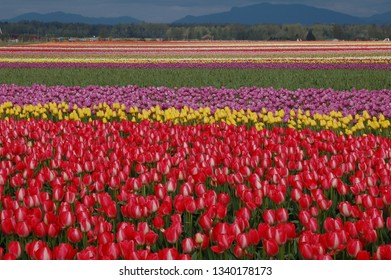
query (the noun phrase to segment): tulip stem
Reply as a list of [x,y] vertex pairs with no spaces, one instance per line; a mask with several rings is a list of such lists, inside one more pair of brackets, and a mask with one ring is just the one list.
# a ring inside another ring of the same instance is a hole
[[279,255],[279,260],[284,260],[285,249],[285,245],[283,243],[281,247],[280,246]]
[[87,234],[85,231],[83,234],[83,249],[87,248]]

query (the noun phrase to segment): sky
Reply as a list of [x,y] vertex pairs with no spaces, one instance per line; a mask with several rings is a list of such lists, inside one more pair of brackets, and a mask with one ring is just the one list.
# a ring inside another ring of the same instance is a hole
[[277,4],[305,4],[316,7],[324,8],[357,16],[370,16],[377,13],[383,13],[391,10],[391,0],[1,0],[0,5],[0,20],[8,19],[24,13],[32,12],[45,13],[60,11],[79,14],[91,17],[107,17],[130,16],[148,22],[153,22],[168,23],[188,15],[203,15],[227,11],[232,7],[238,7],[267,2]]

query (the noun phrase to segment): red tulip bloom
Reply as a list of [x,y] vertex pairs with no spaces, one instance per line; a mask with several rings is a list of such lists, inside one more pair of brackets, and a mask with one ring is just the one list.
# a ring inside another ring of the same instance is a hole
[[159,236],[153,231],[149,231],[149,232],[145,234],[145,241],[146,245],[150,245],[148,246],[154,245],[157,241]]
[[174,248],[167,248],[160,250],[158,253],[159,259],[164,260],[177,260],[179,256],[179,255],[178,251]]
[[80,221],[80,228],[81,232],[85,233],[90,231],[92,227],[91,224],[90,220],[86,218],[85,218],[81,220]]
[[207,235],[197,232],[194,236],[194,241],[197,247],[199,248],[206,249],[208,247],[209,243],[209,237]]
[[370,253],[368,251],[362,250],[364,251],[359,251],[356,256],[356,259],[359,260],[370,260],[371,258]]
[[53,258],[56,260],[73,260],[77,252],[77,249],[75,249],[68,243],[62,243],[53,248]]
[[76,243],[80,242],[83,236],[79,228],[69,228],[67,232],[67,236],[69,241],[72,243]]
[[240,259],[241,257],[242,259],[245,254],[245,251],[239,246],[237,244],[234,248],[233,252],[234,252],[235,257]]
[[276,221],[275,211],[271,209],[267,209],[269,210],[265,210],[262,214],[262,217],[264,221],[270,225],[273,225]]
[[133,254],[136,250],[136,245],[134,240],[124,240],[119,243],[119,247],[121,252],[122,257],[127,260],[131,259],[132,257],[132,252]]
[[118,244],[113,242],[111,242],[101,245],[99,245],[98,250],[98,252],[101,258],[104,259],[111,260],[115,260],[119,258],[121,254],[120,248]]
[[332,256],[328,254],[323,254],[325,255],[321,255],[317,256],[317,258],[315,259],[320,260],[333,260],[333,257]]
[[248,241],[250,245],[258,245],[259,241],[260,241],[260,237],[257,230],[255,229],[250,229],[248,233]]
[[173,227],[169,227],[171,228],[167,228],[163,233],[169,243],[174,244],[178,241],[179,237],[179,233],[177,229]]
[[277,255],[279,251],[278,243],[273,239],[267,239],[263,240],[263,246],[265,251],[268,256],[273,257]]
[[88,246],[87,248],[77,253],[76,256],[77,260],[96,260],[98,259],[98,255],[97,248],[94,246]]
[[164,220],[161,216],[157,216],[152,220],[152,224],[156,229],[160,229],[164,227]]
[[387,217],[386,222],[386,227],[390,232],[391,228],[391,217]]
[[313,249],[311,245],[307,243],[299,243],[298,247],[300,252],[304,259],[311,260],[312,260],[314,256]]
[[36,237],[45,237],[48,233],[48,225],[43,222],[39,222],[38,225],[37,223],[33,229],[33,232]]
[[211,246],[210,249],[216,253],[222,253],[228,249],[229,249],[235,237],[227,234],[222,234],[217,236],[217,246]]
[[18,222],[15,226],[15,230],[16,234],[20,237],[26,237],[30,234],[31,230],[31,227],[26,223],[28,222],[21,221],[23,222]]
[[299,205],[302,209],[309,209],[310,205],[312,204],[312,200],[311,196],[307,195],[308,194],[303,194],[299,199],[298,201]]
[[[21,255],[22,251],[22,249],[19,241],[13,241],[8,244],[8,251],[9,253],[14,255],[17,260]],[[1,259],[1,255],[0,257]]]
[[352,213],[352,208],[350,203],[348,202],[341,202],[340,204],[339,202],[338,208],[341,214],[345,217],[350,217]]
[[47,233],[49,237],[53,238],[57,237],[60,233],[61,229],[57,224],[51,223],[48,226],[48,233]]
[[192,252],[195,247],[195,245],[193,239],[189,238],[185,238],[184,240],[183,238],[182,245],[182,249],[183,253],[188,254]]
[[288,212],[286,208],[280,208],[276,210],[275,215],[276,213],[276,218],[277,222],[281,223],[282,222],[286,222],[288,220],[288,216],[289,216]]
[[246,249],[250,244],[250,242],[248,234],[245,233],[241,233],[236,236],[236,241],[238,245],[239,246],[241,247],[239,248]]
[[376,242],[377,238],[377,233],[375,229],[368,229],[364,230],[364,235],[365,241],[369,243],[373,243]]
[[[36,240],[38,241],[33,241],[29,243],[27,243],[25,249],[30,258],[38,260],[45,256],[45,254],[42,255],[43,252],[44,253],[48,253],[48,251],[43,251],[41,250],[40,249],[47,247],[46,243],[40,240]],[[41,253],[40,257],[36,255],[38,251],[39,249],[40,251]]]
[[6,253],[6,255],[5,253],[2,259],[5,260],[15,260],[17,259],[14,255],[10,253]]
[[328,248],[334,250],[338,249],[342,242],[341,241],[340,237],[337,232],[327,232],[325,238],[326,236],[326,240],[327,244],[326,244]]
[[356,257],[358,253],[362,250],[363,246],[361,242],[362,241],[360,241],[356,239],[350,239],[347,244],[347,250],[348,254],[352,257]]
[[281,227],[277,227],[274,233],[274,241],[275,239],[278,245],[282,245],[286,243],[288,239],[287,231],[283,228]]
[[201,227],[204,231],[207,231],[212,228],[213,222],[212,220],[208,215],[204,214],[200,217],[199,222],[199,223]]

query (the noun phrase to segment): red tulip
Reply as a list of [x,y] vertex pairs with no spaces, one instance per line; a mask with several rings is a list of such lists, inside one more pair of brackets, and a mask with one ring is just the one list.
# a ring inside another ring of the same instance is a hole
[[352,213],[352,208],[349,202],[341,202],[338,206],[340,213],[345,217],[350,217]]
[[276,221],[275,211],[271,209],[267,209],[269,210],[265,210],[262,214],[262,217],[264,221],[270,225],[273,225]]
[[363,251],[365,250],[358,252],[356,256],[356,259],[359,260],[370,260],[370,253],[367,251]]
[[310,260],[313,259],[314,255],[312,246],[310,244],[306,243],[299,243],[298,247],[300,252],[304,259]]
[[222,253],[228,249],[229,249],[235,237],[227,234],[221,234],[217,236],[217,246],[211,246],[210,249],[216,253]]
[[15,260],[17,259],[15,255],[11,253],[8,253],[4,254],[4,255],[2,259],[5,260]]
[[158,253],[159,259],[164,260],[177,260],[179,256],[179,255],[178,251],[174,248],[166,248],[164,249],[159,251]]
[[121,252],[122,257],[127,260],[131,259],[133,253],[135,252],[136,248],[135,242],[133,240],[129,241],[130,240],[124,240],[119,243],[119,247]]
[[189,238],[185,238],[184,240],[183,238],[182,245],[182,249],[183,253],[188,254],[192,252],[195,247],[195,245],[193,239]]
[[118,259],[121,254],[120,248],[118,244],[113,242],[110,242],[99,246],[98,249],[99,254],[102,259],[114,260]]
[[309,209],[309,208],[312,203],[312,199],[309,195],[305,194],[303,194],[299,199],[298,201],[299,205],[302,209]]
[[80,228],[81,232],[85,233],[90,231],[92,227],[90,222],[89,219],[85,218],[81,220],[80,221]]
[[355,239],[350,239],[347,244],[347,251],[350,256],[355,257],[356,257],[358,253],[362,250],[363,246],[361,242],[359,240]]
[[328,254],[324,254],[326,255],[320,255],[315,259],[320,260],[333,260],[333,257],[330,255]]
[[177,229],[172,227],[168,228],[163,232],[163,233],[166,238],[166,239],[169,243],[174,244],[178,241],[179,237],[179,233]]
[[57,224],[51,223],[48,226],[48,230],[47,230],[48,232],[47,233],[49,237],[53,238],[57,237],[60,233],[61,229],[60,228]]
[[78,260],[96,260],[98,259],[98,255],[97,248],[94,246],[88,246],[88,247],[81,251],[76,254],[77,261]]
[[278,243],[273,239],[267,239],[263,240],[263,246],[265,251],[268,256],[273,257],[277,255],[279,251]]
[[42,259],[51,259],[51,254],[50,250],[48,250],[46,243],[41,241],[42,240],[36,240],[38,241],[33,241],[29,243],[26,244],[26,251],[30,258],[37,260]]
[[277,243],[278,245],[282,245],[286,243],[288,239],[287,230],[286,232],[285,228],[279,227],[277,227],[274,234],[274,239]]
[[183,201],[185,208],[185,210],[189,213],[193,213],[197,210],[197,206],[196,202],[192,196],[186,196]]
[[204,231],[207,231],[212,228],[212,224],[213,222],[212,220],[208,215],[204,214],[200,217],[199,222],[199,224]]
[[200,183],[198,183],[195,187],[195,192],[198,197],[200,197],[206,192],[206,188],[204,184]]
[[160,229],[164,227],[164,219],[160,216],[156,216],[152,221],[153,226],[157,229]]
[[15,230],[16,234],[20,237],[26,237],[30,234],[31,230],[30,226],[25,222],[23,220],[22,222],[18,222],[15,226]]
[[48,225],[43,222],[38,222],[33,229],[33,232],[36,237],[45,237],[48,233]]
[[209,243],[209,237],[207,235],[197,232],[194,236],[194,241],[197,247],[199,248],[206,249]]
[[145,234],[145,241],[146,245],[149,245],[150,246],[156,243],[158,239],[159,236],[154,232],[153,231],[149,231],[149,232]]
[[216,218],[222,220],[224,219],[227,214],[227,210],[228,210],[226,206],[220,203],[216,203],[215,208],[216,206]]
[[76,243],[80,242],[83,236],[79,228],[72,228],[72,227],[68,229],[67,234],[68,240],[72,243]]
[[114,241],[114,234],[108,231],[104,231],[98,234],[98,244],[104,245],[105,244],[110,243]]
[[368,229],[364,230],[364,237],[366,242],[371,243],[375,242],[377,239],[377,234],[376,230],[372,229]]
[[288,216],[289,216],[288,212],[286,208],[280,208],[278,209],[277,209],[275,213],[276,215],[277,222],[281,223],[282,222],[286,222],[288,220]]
[[378,247],[374,255],[374,259],[381,260],[391,260],[391,246],[389,245],[382,245]]
[[73,260],[77,252],[77,249],[75,249],[68,243],[62,243],[53,248],[53,259],[58,260]]
[[239,247],[240,245],[240,248],[245,249],[250,245],[250,241],[248,235],[245,233],[241,233],[236,236],[236,240]]
[[22,249],[19,241],[11,241],[8,245],[8,251],[9,253],[14,255],[16,259],[20,257],[22,252]]
[[74,214],[72,212],[68,211],[64,211],[59,214],[58,219],[59,225],[63,228],[69,227],[74,224],[76,219]]
[[245,251],[239,246],[237,245],[235,246],[233,251],[236,258],[243,258],[244,254],[245,256]]
[[250,245],[258,245],[258,244],[260,240],[260,238],[257,230],[255,229],[250,229],[248,233],[248,241]]

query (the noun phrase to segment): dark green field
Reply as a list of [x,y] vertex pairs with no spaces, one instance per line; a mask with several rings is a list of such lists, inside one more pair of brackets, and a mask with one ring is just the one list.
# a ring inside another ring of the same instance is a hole
[[245,86],[268,87],[293,89],[302,88],[332,88],[338,90],[348,90],[353,88],[380,89],[391,89],[391,72],[386,70],[305,70],[267,69],[260,70],[256,69],[0,69],[0,84],[10,84],[27,85],[36,84],[77,86],[98,85],[127,85],[131,84],[144,87],[151,86],[186,87],[199,87],[206,86],[234,88]]

